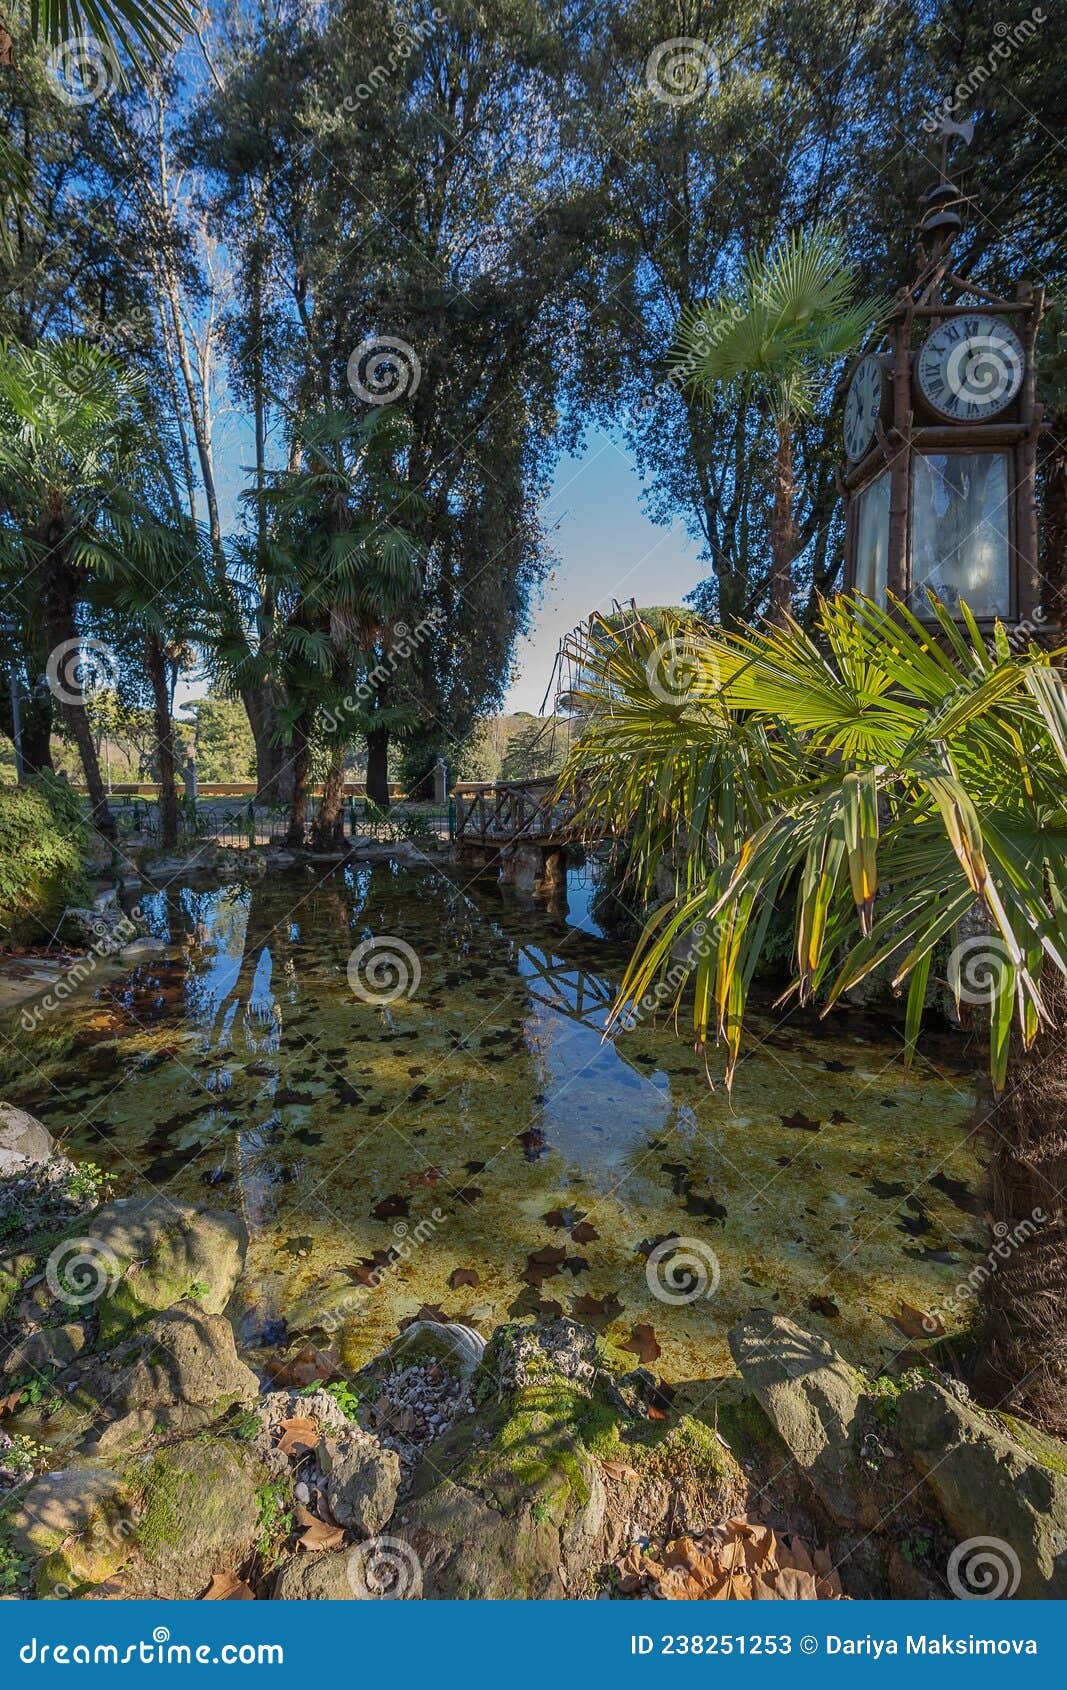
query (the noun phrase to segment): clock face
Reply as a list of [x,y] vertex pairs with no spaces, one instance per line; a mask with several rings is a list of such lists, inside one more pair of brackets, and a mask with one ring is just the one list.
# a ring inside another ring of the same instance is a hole
[[868,355],[862,359],[855,373],[846,396],[844,418],[844,443],[849,460],[855,462],[862,458],[870,446],[881,404],[883,384],[882,364],[876,355]]
[[933,410],[955,422],[985,421],[1006,407],[1020,390],[1025,366],[1024,350],[1018,336],[1006,321],[988,313],[976,312],[950,319],[928,336],[918,356],[918,378],[921,391]]

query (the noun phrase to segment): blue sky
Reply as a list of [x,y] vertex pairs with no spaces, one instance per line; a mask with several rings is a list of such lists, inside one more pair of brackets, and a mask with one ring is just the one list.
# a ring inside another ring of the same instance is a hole
[[634,596],[641,605],[679,603],[707,570],[699,563],[698,548],[677,520],[669,529],[652,524],[641,508],[639,475],[625,450],[608,432],[591,432],[581,457],[562,459],[542,514],[558,564],[531,610],[531,633],[519,641],[516,657],[518,675],[508,694],[507,709],[538,712],[547,687],[559,641],[594,609],[609,610],[615,597],[624,603]]

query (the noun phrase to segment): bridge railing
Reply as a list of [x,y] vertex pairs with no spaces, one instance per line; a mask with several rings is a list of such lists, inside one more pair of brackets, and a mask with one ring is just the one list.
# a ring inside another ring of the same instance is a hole
[[490,783],[458,783],[454,789],[457,843],[499,846],[520,841],[531,843],[563,840],[574,808],[565,797],[557,798],[557,781],[548,779]]

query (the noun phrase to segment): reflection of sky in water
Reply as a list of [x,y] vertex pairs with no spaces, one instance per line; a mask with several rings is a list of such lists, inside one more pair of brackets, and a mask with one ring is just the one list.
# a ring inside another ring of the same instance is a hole
[[[603,1322],[621,1340],[637,1321],[654,1325],[668,1378],[729,1366],[724,1331],[758,1301],[826,1326],[856,1359],[884,1354],[900,1337],[887,1325],[894,1306],[943,1304],[981,1246],[981,1172],[960,1130],[972,1102],[966,1085],[921,1063],[908,1079],[879,1030],[842,1017],[834,1033],[757,1019],[733,1097],[708,1088],[701,1063],[668,1026],[642,1023],[613,1044],[601,1038],[626,952],[600,936],[593,912],[595,873],[571,875],[566,918],[525,905],[495,886],[450,884],[433,873],[358,867],[324,878],[292,874],[245,887],[146,894],[142,909],[174,953],[71,1005],[60,1024],[45,1023],[24,1066],[0,1055],[0,1086],[113,1176],[120,1195],[144,1183],[173,1197],[239,1210],[253,1234],[242,1297],[247,1332],[280,1313],[302,1322],[332,1299],[347,1299],[344,1352],[355,1363],[373,1353],[423,1304],[490,1326],[507,1317],[554,1308]],[[716,1299],[674,1309],[653,1298],[644,1272],[649,1239],[688,1237],[715,1251],[723,1269]],[[402,938],[421,961],[419,992],[383,1008],[356,1000],[345,978],[351,949],[370,936]],[[353,1308],[349,1266],[396,1247],[399,1227],[413,1231],[437,1211],[444,1217],[419,1247]],[[562,1246],[571,1264],[535,1286],[526,1273],[531,1253]],[[595,1233],[577,1246],[545,1217],[562,1209],[588,1217]],[[477,1288],[451,1289],[457,1267],[477,1273]]]

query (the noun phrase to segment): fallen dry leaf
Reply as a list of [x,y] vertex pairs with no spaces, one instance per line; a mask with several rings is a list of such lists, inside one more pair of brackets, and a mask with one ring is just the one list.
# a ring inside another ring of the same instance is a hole
[[466,1286],[476,1287],[479,1283],[479,1276],[475,1270],[456,1267],[450,1275],[448,1282],[450,1288],[454,1290]]
[[792,1534],[780,1534],[763,1523],[739,1517],[705,1531],[700,1537],[683,1536],[666,1541],[660,1549],[632,1547],[615,1562],[621,1593],[632,1594],[646,1590],[664,1600],[802,1600],[843,1599],[840,1583],[825,1550],[811,1554],[803,1540]]
[[601,1463],[602,1472],[613,1481],[620,1482],[625,1479],[635,1479],[639,1477],[635,1469],[619,1461],[608,1460]]
[[309,1552],[321,1552],[334,1550],[342,1546],[344,1538],[344,1531],[339,1525],[320,1519],[301,1504],[297,1504],[295,1512],[297,1524],[304,1529],[298,1539],[299,1544]]
[[203,1600],[254,1600],[254,1594],[250,1587],[235,1573],[213,1573],[210,1585],[204,1594]]
[[310,1453],[317,1445],[320,1434],[319,1421],[307,1416],[293,1416],[281,1422],[282,1435],[277,1447],[282,1453],[289,1455]]
[[901,1301],[896,1306],[891,1317],[892,1323],[908,1338],[912,1340],[926,1339],[943,1336],[946,1328],[936,1314],[927,1314],[905,1302]]

